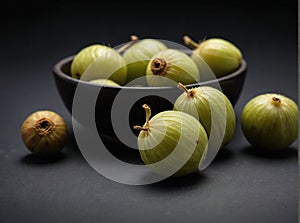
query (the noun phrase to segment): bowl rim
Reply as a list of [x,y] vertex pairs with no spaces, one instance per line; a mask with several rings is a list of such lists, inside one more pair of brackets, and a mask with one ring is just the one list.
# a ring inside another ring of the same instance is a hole
[[[60,78],[65,80],[74,84],[78,84],[79,83],[92,86],[98,86],[100,85],[99,84],[92,83],[78,79],[74,78],[67,74],[62,71],[62,66],[67,63],[73,60],[75,56],[76,55],[72,55],[61,59],[56,63],[54,64],[53,68],[53,72],[55,75],[60,77]],[[211,80],[209,80],[201,82],[201,81],[196,83],[185,85],[188,88],[198,87],[200,85],[209,85],[226,81],[230,80],[245,73],[248,67],[246,60],[243,57],[240,64],[240,67],[235,71],[227,75]],[[176,87],[177,86],[163,86],[159,87],[143,86],[111,86],[101,85],[99,86],[106,88],[127,89],[146,89],[150,90],[161,89],[172,89]]]

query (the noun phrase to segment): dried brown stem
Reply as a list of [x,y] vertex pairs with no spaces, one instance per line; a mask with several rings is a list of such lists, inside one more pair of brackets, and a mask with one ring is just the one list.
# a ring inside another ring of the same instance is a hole
[[145,104],[141,107],[143,107],[146,113],[146,121],[144,125],[145,126],[133,126],[134,130],[135,129],[146,131],[149,131],[149,122],[151,115],[151,111],[150,107],[146,104]]
[[133,128],[139,130],[148,131],[149,129],[149,127],[145,127],[139,126],[135,125],[137,126],[133,126]]
[[186,92],[188,96],[193,97],[195,94],[195,90],[191,89],[187,89],[186,86],[179,82],[177,86],[179,87],[177,88],[180,88]]
[[185,35],[183,36],[183,40],[185,44],[185,45],[189,46],[193,48],[197,48],[199,45],[199,44],[192,40],[189,36]]
[[36,122],[34,127],[38,134],[41,135],[47,135],[51,133],[54,127],[54,125],[53,121],[47,118],[43,118],[41,119]]
[[131,41],[127,43],[115,51],[119,52],[117,53],[122,53],[132,45],[138,40],[139,40],[137,36],[135,35],[131,35],[130,40],[131,38]]

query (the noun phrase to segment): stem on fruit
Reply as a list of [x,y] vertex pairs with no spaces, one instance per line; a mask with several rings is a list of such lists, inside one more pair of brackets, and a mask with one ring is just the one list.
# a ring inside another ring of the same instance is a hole
[[185,91],[189,97],[193,97],[195,95],[195,91],[192,89],[187,89],[186,86],[179,82],[177,86]]
[[145,131],[149,131],[149,122],[151,115],[151,111],[150,107],[146,104],[145,104],[141,107],[143,107],[146,113],[146,121],[144,125],[145,126],[135,126],[132,128]]
[[131,35],[130,37],[131,41],[137,41],[139,39],[138,36],[134,35]]
[[146,104],[145,104],[141,107],[143,107],[146,113],[146,123],[144,127],[145,127],[145,126],[149,128],[149,122],[151,115],[151,111],[150,107]]
[[189,90],[181,83],[179,81],[178,85],[178,89],[179,88],[183,89],[187,94]]
[[166,73],[167,67],[167,61],[165,59],[161,58],[154,58],[151,63],[151,72],[152,70],[153,74],[158,75],[164,75]]
[[281,102],[280,98],[276,97],[272,97],[272,99],[271,103],[276,106],[278,106],[282,103]]
[[196,48],[200,45],[199,44],[192,40],[189,36],[185,35],[184,37],[183,35],[183,40],[186,45],[192,47],[192,48]]
[[116,50],[118,53],[122,53],[133,44],[138,40],[139,40],[137,36],[135,35],[131,35],[130,37],[131,41],[124,45],[120,48]]
[[149,130],[149,127],[135,126],[133,126],[133,128],[138,130],[147,131]]
[[41,119],[36,122],[34,127],[39,135],[43,135],[43,136],[47,135],[52,132],[52,131],[54,127],[54,122],[51,120],[47,118],[43,118]]

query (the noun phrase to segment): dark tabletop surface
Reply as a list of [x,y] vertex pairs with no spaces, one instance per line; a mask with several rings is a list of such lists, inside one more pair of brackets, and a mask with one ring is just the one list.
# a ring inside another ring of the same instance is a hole
[[[242,108],[249,99],[260,93],[275,92],[284,94],[297,102],[298,91],[297,58],[297,5],[295,1],[286,1],[279,3],[269,1],[243,5],[237,1],[224,3],[220,1],[200,2],[197,7],[187,2],[175,8],[149,2],[138,10],[133,9],[140,3],[131,1],[132,8],[128,11],[116,2],[96,4],[85,0],[84,5],[76,1],[70,2],[51,1],[18,3],[13,0],[1,8],[1,45],[0,59],[1,63],[1,99],[0,196],[0,223],[29,222],[182,222],[229,223],[233,222],[254,223],[267,223],[298,222],[298,146],[296,141],[288,150],[278,154],[257,152],[248,143],[242,133],[239,123]],[[84,46],[98,42],[114,46],[126,42],[131,34],[136,34],[142,37],[154,37],[182,43],[182,34],[188,34],[196,39],[215,36],[227,38],[239,46],[248,64],[248,71],[243,90],[235,107],[237,118],[237,129],[233,140],[226,149],[220,152],[210,166],[201,172],[182,178],[170,178],[154,184],[139,186],[121,184],[108,179],[99,174],[85,161],[78,148],[72,132],[72,120],[57,91],[52,73],[52,67],[59,59],[73,54]],[[32,112],[41,109],[49,109],[60,113],[68,123],[69,135],[68,142],[58,159],[47,162],[36,158],[29,153],[22,142],[20,135],[20,127],[24,119]]]

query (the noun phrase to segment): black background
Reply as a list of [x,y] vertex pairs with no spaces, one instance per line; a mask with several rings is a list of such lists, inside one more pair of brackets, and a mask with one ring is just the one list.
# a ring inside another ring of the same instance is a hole
[[[298,212],[298,193],[297,142],[284,152],[278,154],[257,152],[248,144],[241,131],[239,124],[241,110],[249,99],[260,93],[275,92],[284,94],[297,102],[298,93],[297,56],[297,1],[252,1],[248,3],[241,1],[215,1],[186,2],[174,3],[148,1],[147,3],[130,1],[125,3],[84,1],[26,1],[22,2],[12,1],[1,5],[0,64],[1,103],[0,192],[0,221],[6,223],[27,221],[32,222],[172,222],[253,222],[266,223],[297,222]],[[230,40],[240,48],[249,67],[243,90],[235,107],[238,123],[235,136],[228,148],[220,153],[209,167],[199,174],[195,174],[179,179],[168,179],[149,186],[133,186],[120,184],[109,180],[95,172],[87,163],[81,155],[72,134],[71,119],[57,91],[52,73],[52,67],[59,60],[75,53],[83,47],[95,43],[101,43],[113,46],[127,42],[131,34],[136,34],[141,38],[152,37],[182,43],[182,37],[185,33],[197,40],[207,37],[220,37]],[[20,127],[24,119],[32,112],[41,109],[49,109],[60,113],[67,121],[70,133],[68,143],[59,159],[52,162],[47,162],[37,159],[28,152],[21,141]]]

